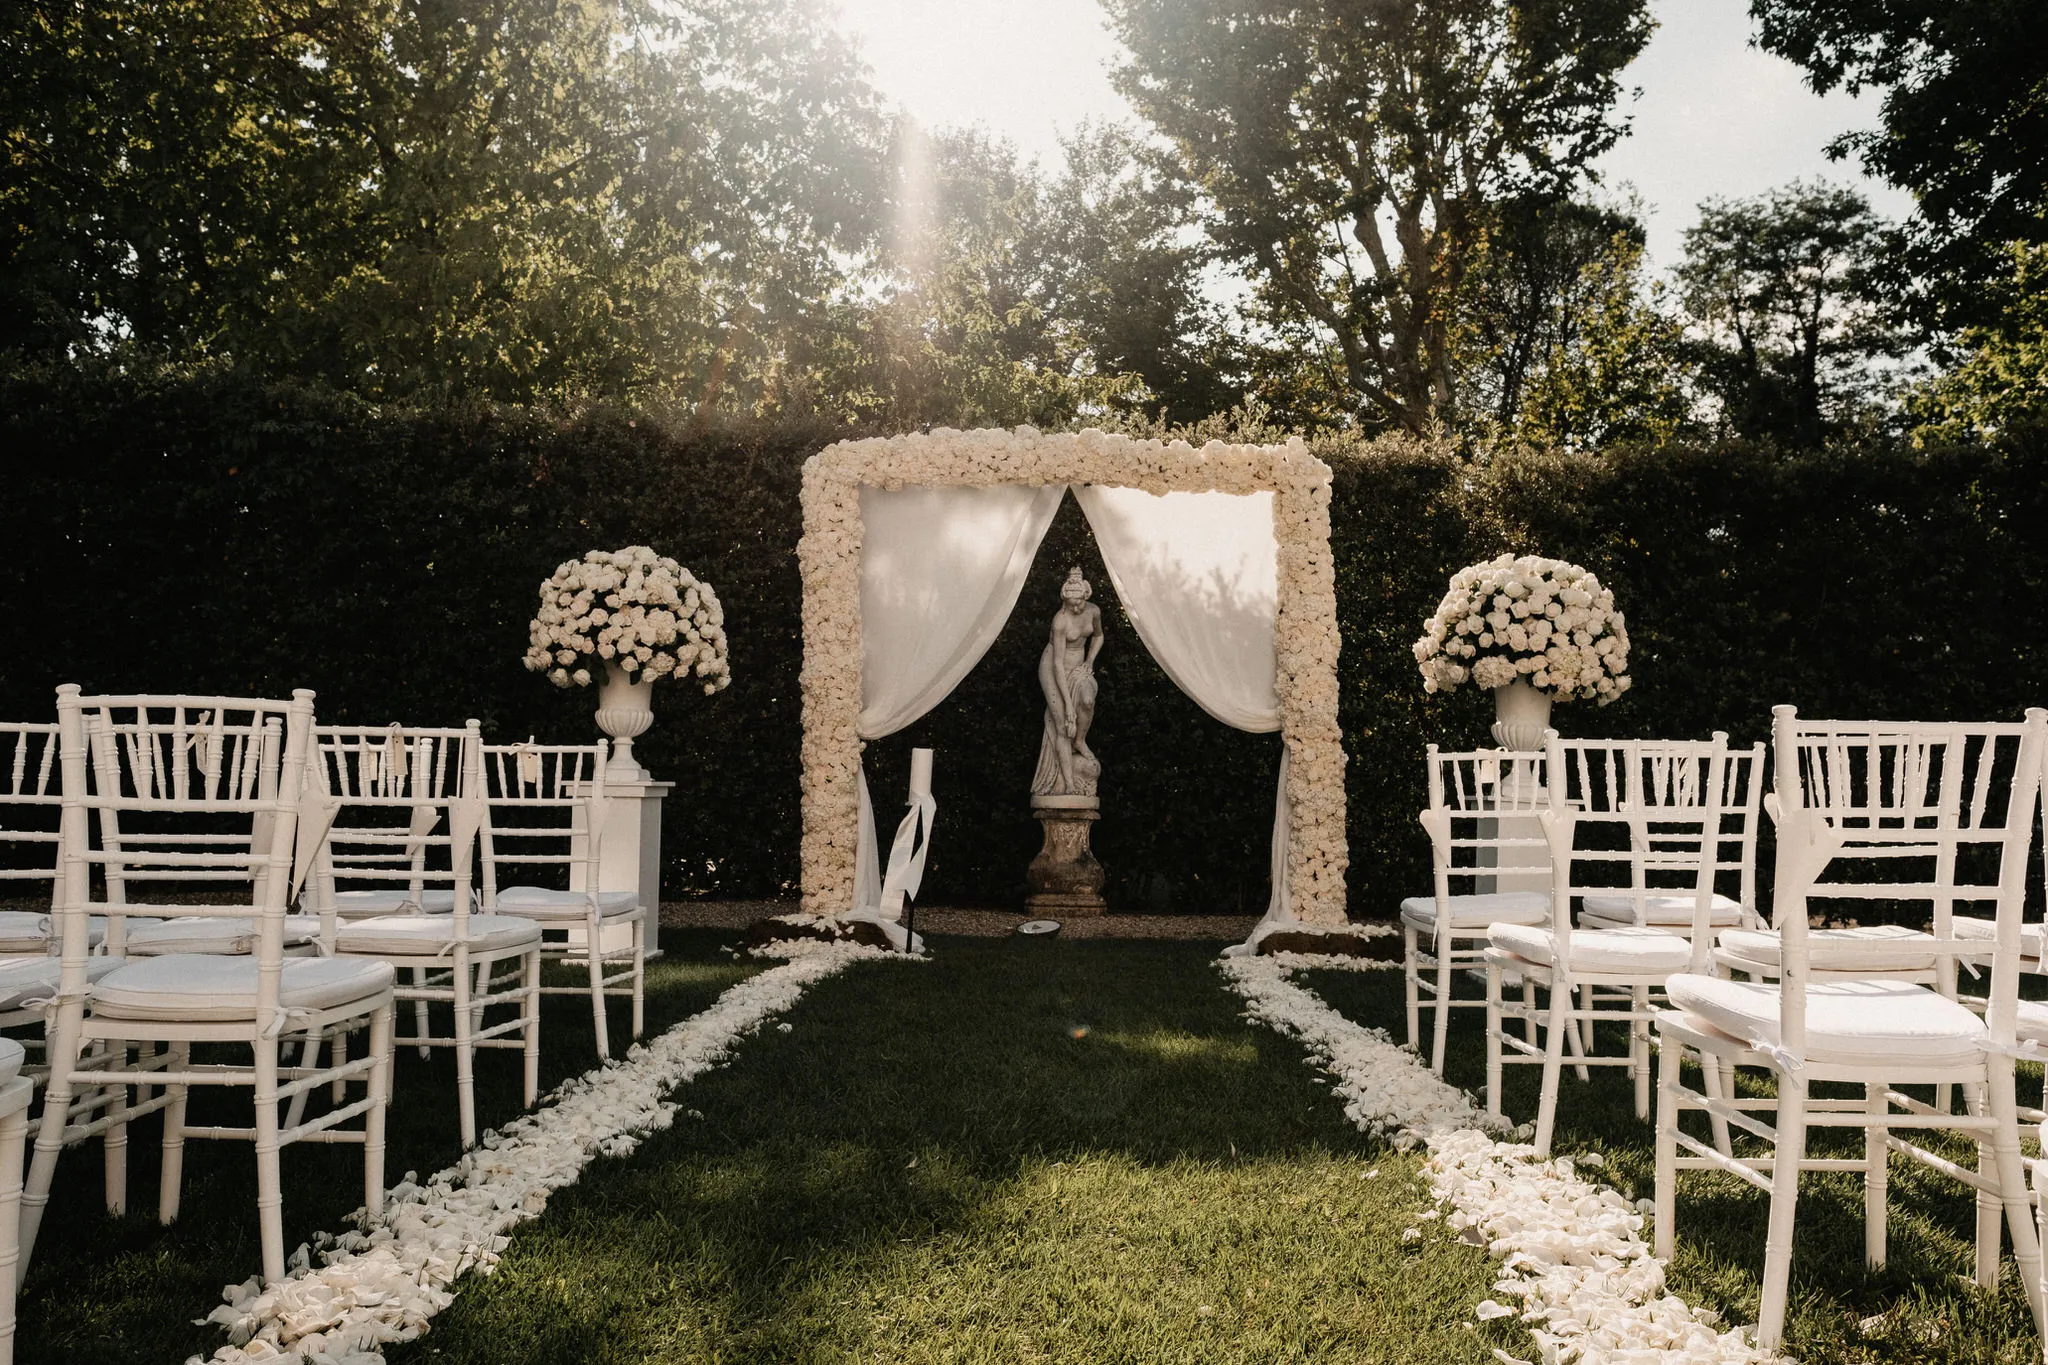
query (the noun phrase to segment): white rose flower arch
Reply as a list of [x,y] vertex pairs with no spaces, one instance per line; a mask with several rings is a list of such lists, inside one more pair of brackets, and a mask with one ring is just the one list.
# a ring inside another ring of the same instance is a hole
[[907,726],[942,700],[984,654],[1013,610],[1033,554],[1069,488],[1090,520],[1115,587],[1143,642],[1172,678],[1214,717],[1244,730],[1280,731],[1284,745],[1274,833],[1271,919],[1330,925],[1345,923],[1345,762],[1337,716],[1339,639],[1329,530],[1330,470],[1297,438],[1281,446],[1145,441],[1096,431],[1051,435],[1023,428],[925,433],[836,443],[805,462],[802,490],[804,529],[797,553],[803,586],[802,909],[820,917],[876,908],[875,844],[860,763],[864,744]]

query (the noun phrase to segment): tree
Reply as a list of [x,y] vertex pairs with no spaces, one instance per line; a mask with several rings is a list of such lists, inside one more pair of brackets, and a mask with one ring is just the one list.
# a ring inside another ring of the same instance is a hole
[[2009,269],[2008,242],[2048,243],[2048,9],[2031,0],[1751,0],[1761,46],[1802,66],[1813,89],[1884,90],[1879,128],[1845,134],[1829,148],[1834,155],[1859,154],[1866,171],[1910,192],[1917,203],[1911,234],[1917,273],[1927,286],[1928,320],[1950,327],[1986,322],[1998,312],[1986,304],[1982,287]]
[[1990,285],[1990,301],[1995,309],[1987,323],[1963,329],[1954,344],[1960,358],[1954,368],[1922,385],[1908,395],[1906,408],[1916,423],[1915,438],[1923,442],[1992,437],[2021,422],[2048,423],[2048,247],[2014,243],[2009,247],[2010,272]]
[[1268,325],[1324,349],[1361,419],[1424,432],[1456,419],[1456,345],[1464,311],[1471,251],[1488,205],[1517,195],[1567,190],[1623,132],[1614,112],[1620,70],[1642,49],[1651,29],[1644,0],[1323,0],[1288,8],[1256,0],[1103,0],[1131,56],[1116,74],[1118,86],[1169,142],[1173,177],[1207,198],[1214,212],[1208,227],[1224,259],[1250,274]]
[[866,247],[877,223],[883,119],[851,53],[805,0],[595,0],[571,5],[510,0],[29,0],[0,18],[0,52],[9,61],[0,120],[14,174],[0,195],[0,248],[10,285],[0,343],[41,351],[116,343],[316,376],[378,397],[468,391],[503,399],[701,389],[754,335],[820,306],[843,281],[835,259]]
[[1204,273],[1215,253],[1199,230],[1195,197],[1158,170],[1133,132],[1118,125],[1085,127],[1065,143],[1065,168],[1047,187],[1041,230],[1032,248],[1045,265],[1045,309],[1066,321],[1088,350],[1094,370],[1136,376],[1145,393],[1128,399],[1171,424],[1187,423],[1234,408],[1243,401],[1244,348],[1232,337],[1221,308],[1204,289]]
[[1240,401],[1229,370],[1236,357],[1217,309],[1200,290],[1206,247],[1188,225],[1189,205],[1145,171],[1129,133],[1115,128],[1086,129],[1068,142],[1064,167],[1050,177],[1007,142],[979,130],[927,132],[905,120],[895,134],[894,222],[874,260],[860,272],[868,292],[836,309],[832,330],[792,340],[783,401],[845,420],[884,425],[1064,424],[1087,414],[1167,414],[1169,421],[1194,420]]
[[1857,192],[1818,183],[1794,183],[1753,199],[1704,202],[1699,221],[1684,236],[1684,257],[1674,274],[1700,343],[1702,383],[1719,403],[1722,425],[1741,435],[1815,447],[1869,408],[1888,379],[1878,362],[1904,354],[1905,340],[1886,320],[1895,292],[1886,270],[1893,235]]
[[1633,212],[1569,199],[1523,198],[1495,206],[1474,252],[1463,363],[1465,427],[1481,436],[1577,450],[1621,440],[1662,440],[1675,433],[1688,418],[1687,371],[1679,325],[1660,308],[1661,288],[1646,279],[1643,228]]

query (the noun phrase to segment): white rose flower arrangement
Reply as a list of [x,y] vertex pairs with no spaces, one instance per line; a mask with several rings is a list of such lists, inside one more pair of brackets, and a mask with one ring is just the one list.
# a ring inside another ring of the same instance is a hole
[[1612,593],[1584,568],[1557,559],[1506,555],[1459,571],[1413,647],[1426,692],[1448,691],[1470,680],[1482,689],[1495,689],[1520,680],[1560,700],[1590,700],[1605,706],[1629,689],[1629,644],[1623,613],[1615,609]]
[[544,673],[557,687],[590,686],[593,667],[609,667],[634,680],[696,679],[707,696],[730,685],[730,669],[722,608],[713,589],[675,561],[643,545],[615,551],[590,551],[580,560],[565,561],[539,588],[539,608],[530,625],[530,646],[523,661],[529,670]]

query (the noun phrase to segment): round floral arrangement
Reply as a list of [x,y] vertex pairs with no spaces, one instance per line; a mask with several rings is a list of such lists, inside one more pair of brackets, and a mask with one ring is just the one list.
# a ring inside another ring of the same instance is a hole
[[634,681],[696,677],[707,696],[729,685],[730,673],[723,613],[715,592],[677,562],[642,545],[615,551],[589,551],[581,560],[564,562],[539,588],[539,608],[530,625],[530,646],[523,661],[530,671],[543,672],[559,687],[590,685],[593,665],[610,666]]
[[1609,704],[1629,688],[1628,664],[1629,646],[1623,614],[1615,609],[1612,594],[1592,573],[1577,565],[1542,557],[1506,555],[1459,571],[1413,647],[1427,692],[1448,690],[1470,680],[1483,689],[1495,689],[1520,680],[1560,700],[1583,699]]

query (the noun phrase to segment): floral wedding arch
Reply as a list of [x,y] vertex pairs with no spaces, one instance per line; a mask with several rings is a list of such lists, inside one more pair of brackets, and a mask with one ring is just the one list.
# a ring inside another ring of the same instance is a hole
[[[1346,921],[1344,756],[1338,722],[1338,631],[1329,527],[1330,471],[1299,439],[1267,446],[1137,440],[1094,430],[1053,435],[1023,428],[923,433],[837,443],[807,460],[802,476],[803,535],[797,551],[803,586],[801,866],[804,911],[814,915],[841,914],[873,897],[874,839],[861,763],[864,742],[897,731],[936,705],[985,653],[1013,609],[1032,557],[1066,491],[1073,490],[1094,528],[1112,578],[1145,644],[1175,681],[1212,715],[1245,730],[1280,730],[1284,745],[1274,833],[1272,918],[1336,925]],[[1250,590],[1240,595],[1226,569],[1213,563],[1218,542],[1246,545]],[[1179,575],[1164,591],[1130,579],[1163,565]]]

